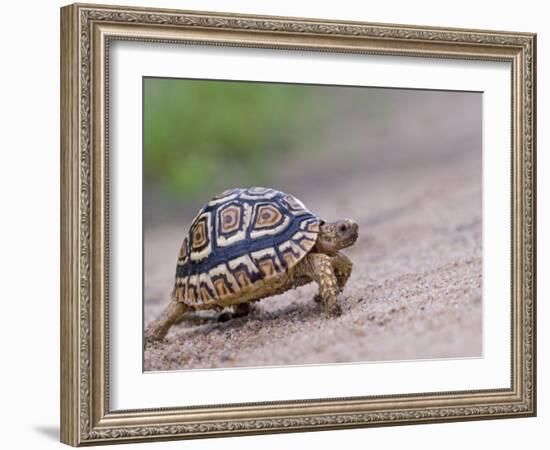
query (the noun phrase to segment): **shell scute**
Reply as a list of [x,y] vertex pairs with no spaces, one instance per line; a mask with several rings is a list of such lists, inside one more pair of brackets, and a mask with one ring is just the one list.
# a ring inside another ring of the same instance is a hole
[[176,299],[196,308],[205,308],[234,301],[245,291],[249,292],[269,280],[282,276],[295,266],[315,245],[321,220],[306,208],[302,202],[293,196],[270,188],[255,187],[246,189],[229,189],[216,196],[201,209],[193,221],[179,253],[176,274]]

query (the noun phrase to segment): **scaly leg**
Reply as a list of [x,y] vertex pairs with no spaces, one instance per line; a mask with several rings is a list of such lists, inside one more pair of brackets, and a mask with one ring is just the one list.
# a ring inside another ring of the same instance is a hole
[[170,328],[180,316],[189,310],[189,307],[182,302],[170,301],[170,303],[163,312],[160,317],[148,326],[145,332],[145,342],[150,342],[164,339]]
[[[353,264],[349,258],[341,252],[337,252],[335,256],[331,257],[331,263],[337,280],[337,284],[339,289],[339,293],[342,292],[351,274]],[[321,302],[321,297],[319,293],[314,296],[314,302]]]
[[341,309],[337,302],[337,297],[339,293],[339,288],[337,280],[330,257],[324,254],[316,253],[310,253],[306,258],[307,265],[305,265],[307,275],[311,277],[319,286],[319,297],[328,315],[335,316],[341,315]]
[[236,304],[231,307],[232,311],[230,312],[225,312],[221,313],[218,317],[218,322],[225,322],[231,319],[242,317],[249,315],[252,309],[251,302],[246,302],[244,303]]
[[335,256],[331,258],[332,266],[334,270],[337,280],[340,293],[342,292],[350,276],[351,276],[353,264],[349,258],[341,252],[337,252]]

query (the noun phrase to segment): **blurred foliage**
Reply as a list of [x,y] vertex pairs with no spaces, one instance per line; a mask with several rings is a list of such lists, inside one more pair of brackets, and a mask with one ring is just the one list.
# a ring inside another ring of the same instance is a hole
[[145,78],[144,83],[144,170],[145,182],[167,193],[178,195],[195,193],[207,190],[212,192],[236,185],[252,185],[269,179],[273,164],[298,149],[302,151],[314,145],[317,135],[305,131],[314,128],[322,129],[326,119],[325,111],[314,86],[226,81]]

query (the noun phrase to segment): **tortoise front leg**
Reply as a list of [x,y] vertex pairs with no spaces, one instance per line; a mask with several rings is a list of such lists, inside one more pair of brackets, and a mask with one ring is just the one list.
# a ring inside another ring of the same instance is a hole
[[170,328],[179,317],[190,309],[182,302],[171,301],[159,318],[150,324],[145,331],[145,343],[164,339]]
[[340,293],[342,292],[350,276],[351,276],[353,264],[349,258],[341,252],[337,252],[335,256],[331,260],[337,280]]
[[327,314],[333,316],[337,316],[341,315],[341,309],[337,302],[337,297],[339,293],[338,281],[330,257],[324,254],[316,253],[310,253],[306,258],[307,263],[306,268],[306,274],[319,284],[319,297]]
[[[337,284],[339,289],[339,293],[342,292],[350,276],[351,276],[353,264],[349,258],[341,252],[337,252],[336,255],[331,258],[331,263],[337,280]],[[321,302],[321,297],[320,292],[314,296],[314,302]]]

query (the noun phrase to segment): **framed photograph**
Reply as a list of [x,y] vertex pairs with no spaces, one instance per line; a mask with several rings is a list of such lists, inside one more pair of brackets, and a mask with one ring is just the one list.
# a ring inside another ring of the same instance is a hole
[[69,445],[84,445],[530,416],[536,415],[536,184],[536,37],[533,33],[475,30],[76,4],[61,8],[61,265],[61,441]]

